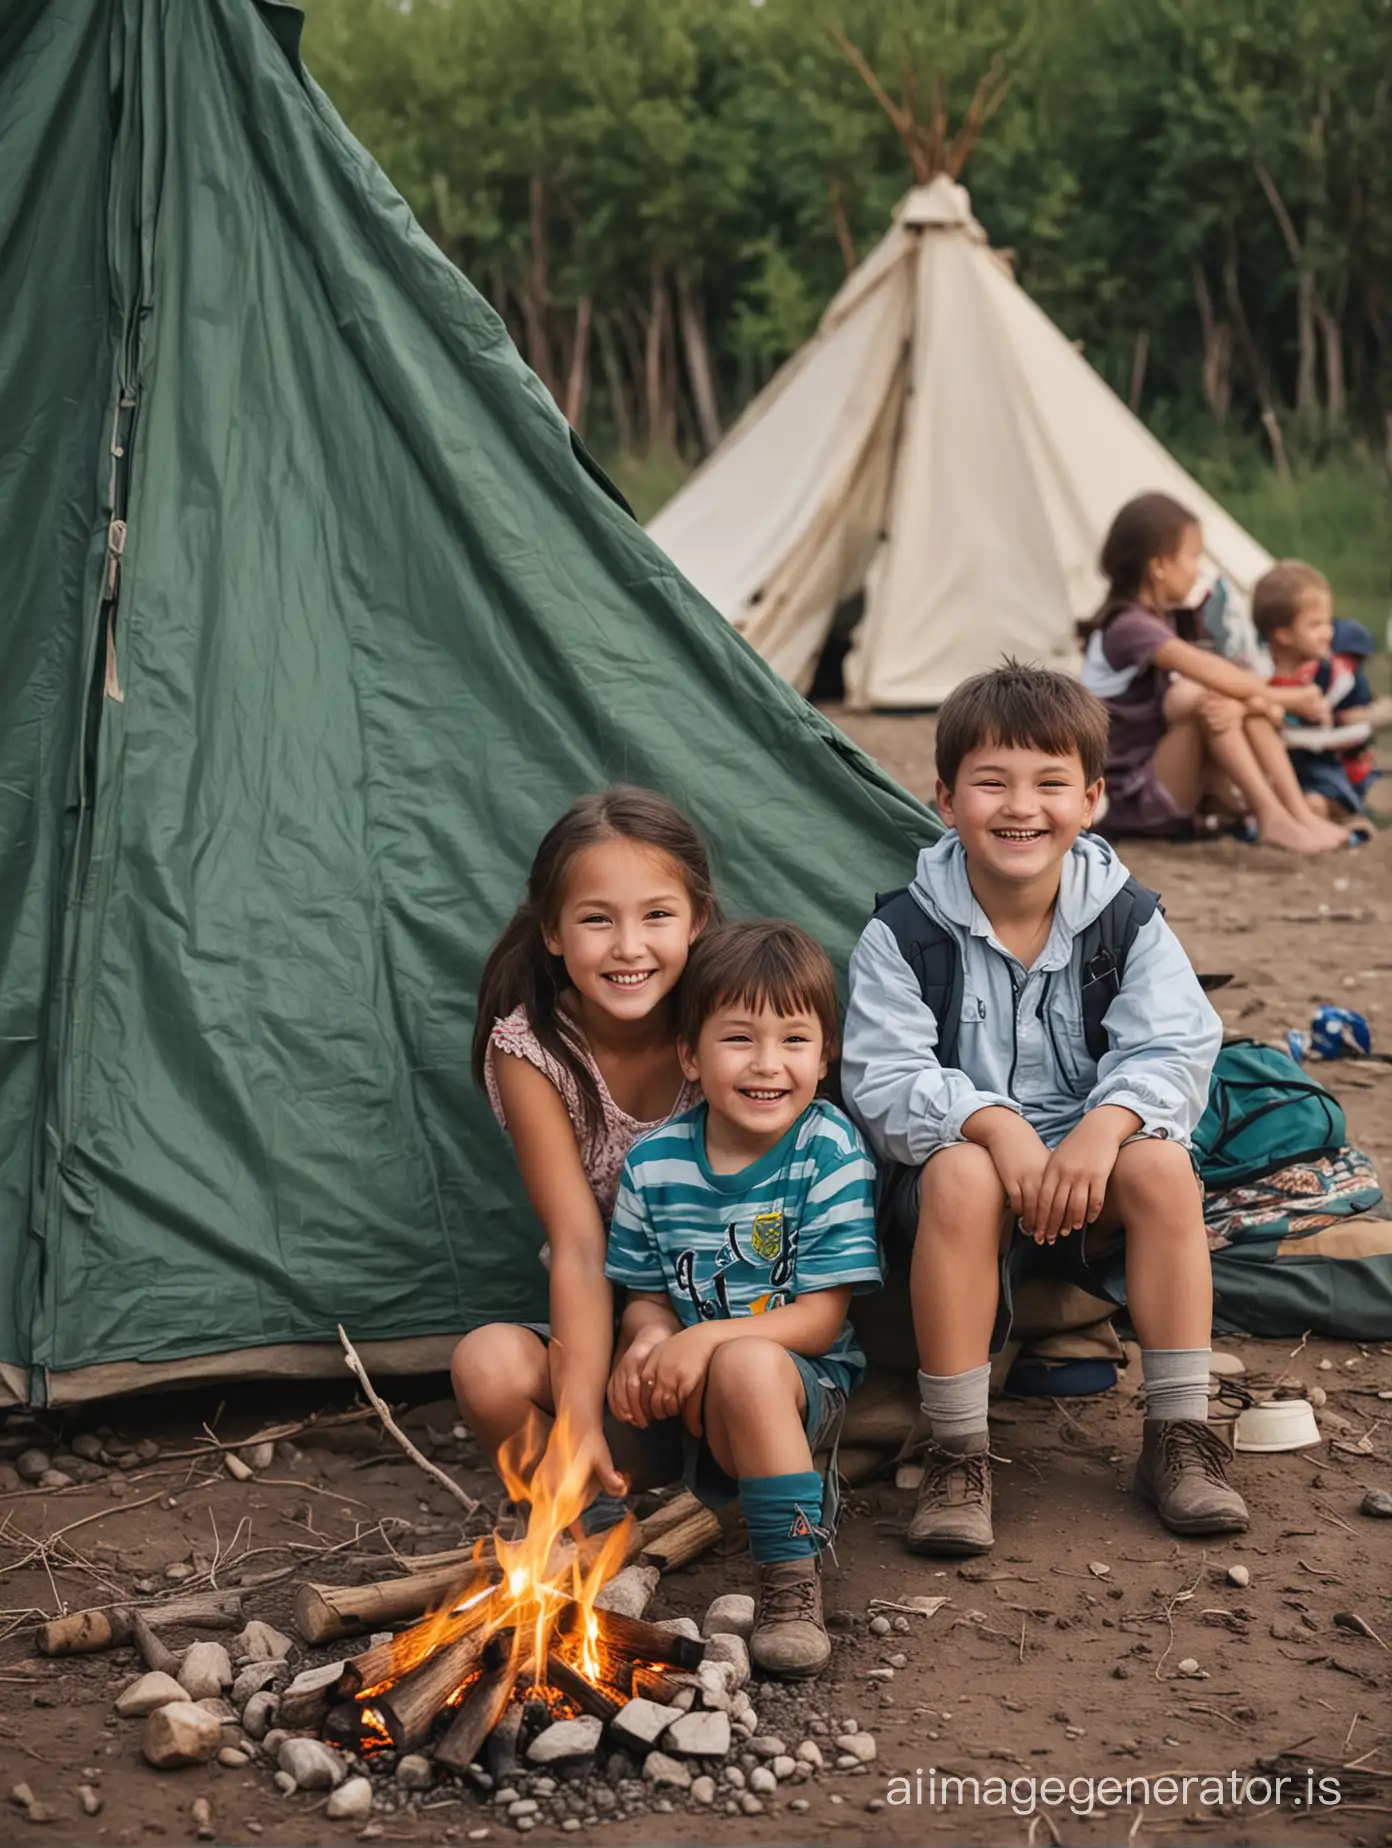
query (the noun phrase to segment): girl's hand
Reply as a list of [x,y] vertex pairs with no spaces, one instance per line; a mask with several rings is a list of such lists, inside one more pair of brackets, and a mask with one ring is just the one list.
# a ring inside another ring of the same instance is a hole
[[1284,724],[1287,710],[1276,702],[1262,695],[1255,695],[1246,702],[1246,709],[1251,716],[1265,720],[1278,728]]
[[641,1328],[618,1359],[611,1374],[607,1394],[609,1408],[620,1421],[645,1429],[650,1421],[648,1402],[649,1387],[645,1377],[652,1372],[648,1361],[654,1352],[670,1335],[670,1330],[659,1324]]
[[646,1366],[648,1415],[653,1419],[673,1417],[680,1413],[688,1430],[698,1437],[702,1432],[701,1411],[705,1379],[715,1344],[711,1337],[709,1324],[699,1324],[668,1337],[651,1355]]
[[[550,1503],[559,1498],[562,1484],[566,1482],[583,1484],[581,1508],[591,1499],[589,1483],[596,1480],[603,1492],[614,1497],[626,1497],[629,1491],[628,1478],[616,1469],[601,1425],[573,1431],[571,1451],[565,1453],[556,1443],[554,1434],[534,1474],[531,1490],[533,1502],[547,1499]],[[582,1509],[576,1508],[572,1520]]]
[[1324,695],[1317,686],[1310,685],[1288,693],[1284,702],[1285,710],[1309,722],[1319,725],[1329,725],[1332,721],[1332,712]]

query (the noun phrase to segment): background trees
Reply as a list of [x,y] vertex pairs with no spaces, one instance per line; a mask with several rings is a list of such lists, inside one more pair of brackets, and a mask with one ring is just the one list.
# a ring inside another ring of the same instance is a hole
[[571,419],[610,462],[649,457],[640,486],[655,492],[711,444],[771,371],[804,339],[849,267],[881,237],[894,203],[913,177],[902,139],[846,50],[858,52],[895,108],[956,133],[975,99],[989,110],[963,174],[992,242],[1013,252],[1017,276],[1123,397],[1234,494],[1252,486],[1257,456],[1284,482],[1334,453],[1363,498],[1392,448],[1392,0],[954,0],[421,0],[310,0],[306,59],[355,132],[383,163],[431,234],[499,309],[519,347]]

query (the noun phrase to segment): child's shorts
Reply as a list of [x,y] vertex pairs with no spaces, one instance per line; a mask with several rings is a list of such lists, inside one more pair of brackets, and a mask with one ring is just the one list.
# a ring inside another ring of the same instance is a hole
[[[1121,1305],[1123,1299],[1103,1278],[1114,1269],[1120,1238],[1109,1241],[1105,1253],[1094,1253],[1091,1262],[1085,1248],[1086,1231],[1060,1237],[1052,1246],[1040,1244],[1022,1230],[1017,1220],[1000,1256],[998,1305],[989,1350],[992,1355],[999,1353],[1010,1339],[1014,1317],[1014,1298],[1021,1284],[1031,1276],[1049,1276],[1077,1285],[1090,1295]],[[892,1165],[882,1171],[877,1208],[877,1228],[885,1250],[891,1276],[906,1276],[918,1228],[922,1167]]]
[[[604,1432],[615,1467],[629,1477],[634,1494],[679,1481],[706,1506],[718,1511],[738,1498],[739,1483],[720,1466],[703,1437],[692,1436],[679,1416],[659,1421],[641,1429],[619,1420],[605,1407]],[[836,1451],[848,1396],[813,1359],[786,1350],[797,1368],[805,1395],[804,1428],[813,1457],[822,1450]],[[823,1525],[834,1532],[834,1468],[831,1494],[824,1509]],[[519,1324],[549,1344],[550,1324],[538,1322]]]
[[[624,1423],[605,1410],[605,1433],[615,1467],[628,1475],[635,1492],[679,1481],[706,1506],[718,1511],[738,1498],[739,1484],[717,1461],[704,1437],[693,1437],[679,1416],[661,1420],[643,1429]],[[802,1382],[806,1400],[803,1422],[811,1453],[837,1447],[847,1396],[815,1360],[788,1351]],[[834,1523],[827,1517],[823,1524],[830,1528]]]

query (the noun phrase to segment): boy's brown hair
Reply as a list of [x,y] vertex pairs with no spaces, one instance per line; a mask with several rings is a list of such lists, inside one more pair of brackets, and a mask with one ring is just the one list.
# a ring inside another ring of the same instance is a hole
[[940,710],[936,736],[937,776],[952,789],[965,755],[992,743],[1005,747],[1032,747],[1051,756],[1078,755],[1087,785],[1103,777],[1107,761],[1108,715],[1102,703],[1076,680],[1061,672],[1008,659],[998,668],[976,675],[952,691]]
[[1278,562],[1259,579],[1253,591],[1252,614],[1254,624],[1262,639],[1269,642],[1280,629],[1288,627],[1298,618],[1304,600],[1313,590],[1327,595],[1331,592],[1329,582],[1317,569],[1302,561],[1291,559]]
[[809,934],[790,922],[777,919],[754,919],[719,925],[704,932],[692,947],[677,993],[677,1035],[689,1047],[694,1047],[703,1025],[721,1006],[740,1005],[756,1010],[768,1008],[782,1017],[802,1011],[815,1015],[823,1031],[825,1055],[832,1058],[837,1050],[839,1027],[835,976],[828,954]]

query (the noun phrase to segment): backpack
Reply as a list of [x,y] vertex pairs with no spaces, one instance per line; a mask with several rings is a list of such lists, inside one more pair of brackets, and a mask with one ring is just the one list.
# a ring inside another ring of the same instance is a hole
[[[962,960],[955,936],[925,913],[907,887],[877,896],[874,916],[888,926],[902,955],[916,976],[922,998],[934,1014],[938,1029],[937,1060],[944,1067],[956,1067],[964,983]],[[1120,988],[1129,952],[1137,934],[1160,906],[1159,896],[1130,878],[1081,934],[1082,1010],[1085,1040],[1090,1058],[1099,1062],[1110,1048],[1104,1018]]]
[[1193,1135],[1193,1149],[1206,1190],[1220,1191],[1338,1150],[1346,1141],[1345,1114],[1335,1098],[1282,1051],[1252,1039],[1236,1039],[1222,1046],[1215,1064],[1207,1108]]

